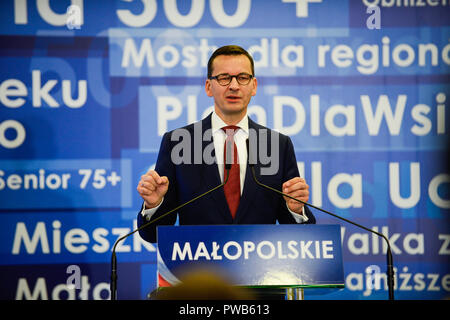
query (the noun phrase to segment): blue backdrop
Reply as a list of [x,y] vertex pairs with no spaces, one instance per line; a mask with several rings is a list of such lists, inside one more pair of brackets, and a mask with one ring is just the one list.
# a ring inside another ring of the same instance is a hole
[[[249,114],[256,121],[289,135],[294,143],[299,169],[310,185],[310,202],[386,234],[391,241],[396,269],[396,299],[441,299],[449,297],[450,285],[449,171],[446,151],[449,134],[450,2],[446,0],[231,0],[155,0],[129,1],[7,0],[0,3],[0,257],[0,299],[109,299],[110,252],[115,239],[136,227],[135,217],[141,203],[135,188],[141,175],[154,165],[163,132],[200,119],[210,112],[213,102],[204,92],[207,59],[215,48],[227,44],[237,44],[247,49],[255,58],[258,93],[250,103]],[[349,225],[341,224],[346,289],[319,297],[323,299],[385,299],[388,291],[384,284],[372,290],[366,285],[374,269],[385,273],[385,245],[378,239]],[[118,247],[119,273],[118,298],[141,299],[156,286],[156,249],[135,234]],[[340,222],[315,212],[319,224]]]

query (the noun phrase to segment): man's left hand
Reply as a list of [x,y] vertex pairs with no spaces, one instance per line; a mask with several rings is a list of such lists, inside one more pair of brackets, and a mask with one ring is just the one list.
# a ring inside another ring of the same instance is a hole
[[[294,178],[289,180],[282,184],[283,192],[294,198],[298,199],[304,202],[307,202],[309,198],[309,186],[303,178],[299,177]],[[303,204],[291,199],[287,197],[284,197],[285,200],[289,209],[295,213],[302,214]]]

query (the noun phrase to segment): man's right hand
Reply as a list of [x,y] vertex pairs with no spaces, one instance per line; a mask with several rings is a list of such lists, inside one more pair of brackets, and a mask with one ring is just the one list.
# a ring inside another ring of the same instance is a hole
[[150,170],[142,176],[138,184],[137,189],[138,192],[143,199],[145,203],[146,209],[150,209],[158,206],[161,202],[164,196],[167,192],[169,184],[169,179],[165,176],[160,177],[158,173],[154,170]]

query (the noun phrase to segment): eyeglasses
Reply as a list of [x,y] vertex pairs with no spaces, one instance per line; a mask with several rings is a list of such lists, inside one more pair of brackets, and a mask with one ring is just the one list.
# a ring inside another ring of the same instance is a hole
[[237,75],[224,74],[220,74],[216,76],[209,77],[210,80],[214,79],[220,84],[218,85],[226,86],[230,84],[233,78],[236,78],[237,82],[241,85],[245,85],[249,84],[249,83],[253,77],[254,76],[246,73],[241,73]]

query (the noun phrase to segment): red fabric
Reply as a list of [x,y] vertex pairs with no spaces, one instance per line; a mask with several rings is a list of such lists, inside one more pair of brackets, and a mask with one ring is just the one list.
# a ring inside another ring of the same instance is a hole
[[163,278],[159,273],[158,271],[158,287],[171,287],[172,285]]
[[[240,172],[238,159],[237,148],[235,143],[233,137],[236,131],[240,128],[236,126],[228,126],[221,128],[226,132],[227,136],[224,146],[224,164],[226,163],[227,155],[227,146],[231,143],[233,143],[233,151],[230,155],[233,157],[233,161],[231,167],[228,180],[224,187],[225,196],[233,219],[234,219],[239,205],[240,199]],[[224,165],[224,178],[226,180],[227,172]]]

